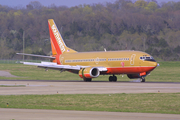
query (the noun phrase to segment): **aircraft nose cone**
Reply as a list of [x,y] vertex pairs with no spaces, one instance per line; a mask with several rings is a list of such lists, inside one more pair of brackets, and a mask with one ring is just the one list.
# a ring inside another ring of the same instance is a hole
[[154,66],[157,67],[158,65],[158,63],[156,62],[154,62]]
[[150,62],[150,64],[149,62],[150,66],[157,67],[159,64],[156,62]]

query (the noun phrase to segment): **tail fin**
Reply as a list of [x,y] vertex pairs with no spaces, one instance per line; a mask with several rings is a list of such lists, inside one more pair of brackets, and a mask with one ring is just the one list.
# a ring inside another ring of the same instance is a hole
[[55,23],[53,19],[49,19],[48,22],[49,29],[50,35],[51,44],[52,52],[53,56],[58,55],[58,56],[62,54],[69,53],[75,53],[76,51],[72,49],[68,48],[64,42],[64,41]]

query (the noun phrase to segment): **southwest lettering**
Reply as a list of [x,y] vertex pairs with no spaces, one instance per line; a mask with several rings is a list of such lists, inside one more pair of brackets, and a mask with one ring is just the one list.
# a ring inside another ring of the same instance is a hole
[[53,25],[52,28],[53,31],[59,46],[60,46],[60,48],[62,52],[62,54],[65,50],[64,43],[63,45],[62,39],[59,33],[58,32],[58,31],[55,25]]

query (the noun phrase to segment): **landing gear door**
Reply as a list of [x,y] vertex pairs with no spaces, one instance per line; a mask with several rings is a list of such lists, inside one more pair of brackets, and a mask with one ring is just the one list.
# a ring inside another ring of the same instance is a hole
[[135,61],[136,54],[132,54],[130,60],[130,64],[133,65],[134,65],[134,61]]

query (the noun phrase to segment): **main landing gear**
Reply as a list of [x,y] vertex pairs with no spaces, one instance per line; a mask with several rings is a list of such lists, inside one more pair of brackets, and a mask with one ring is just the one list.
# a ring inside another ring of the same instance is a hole
[[84,82],[91,82],[92,80],[92,78],[84,78],[84,80],[83,78]]
[[116,82],[117,80],[117,78],[114,74],[113,76],[109,76],[109,81],[112,82]]

